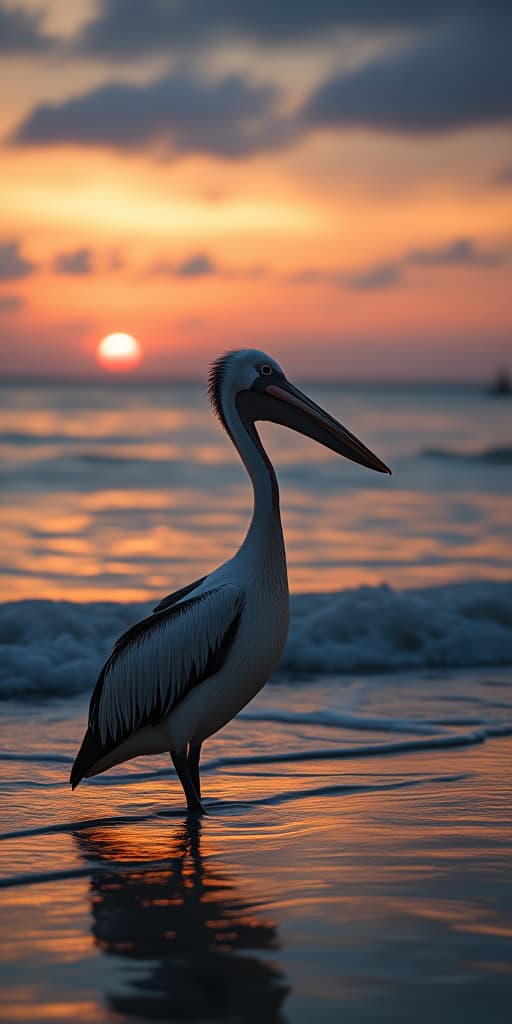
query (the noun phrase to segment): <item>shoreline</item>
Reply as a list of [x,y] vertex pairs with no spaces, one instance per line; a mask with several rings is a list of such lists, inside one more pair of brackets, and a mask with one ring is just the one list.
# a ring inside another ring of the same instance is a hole
[[[512,737],[500,737],[466,749],[388,754],[375,774],[360,762],[344,769],[345,791],[326,792],[325,774],[335,775],[340,763],[289,765],[284,773],[239,767],[217,779],[218,796],[206,798],[212,813],[200,822],[173,808],[154,807],[151,818],[70,824],[65,835],[41,835],[31,851],[74,861],[74,874],[2,890],[0,900],[4,921],[1,943],[6,972],[3,1019],[11,1022],[71,1018],[104,1022],[123,1019],[221,1020],[228,1009],[240,1021],[268,1020],[274,1024],[305,1024],[306,1020],[363,1022],[416,1019],[427,1024],[440,998],[444,1001],[440,1019],[447,1021],[457,1003],[458,1020],[477,1021],[475,1006],[485,1000],[487,1020],[498,1023],[512,992],[512,894],[507,883],[511,832],[509,767],[512,755]],[[263,793],[288,786],[290,798],[285,804],[269,805]],[[305,795],[305,777],[324,791]],[[147,781],[137,786],[147,800]],[[389,784],[375,787],[377,774]]]

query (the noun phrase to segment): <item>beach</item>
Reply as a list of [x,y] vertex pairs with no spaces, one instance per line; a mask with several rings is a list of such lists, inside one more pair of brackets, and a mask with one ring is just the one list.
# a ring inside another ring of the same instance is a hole
[[[71,793],[65,783],[72,751],[78,742],[85,708],[58,703],[27,716],[12,706],[7,710],[3,770],[6,795],[1,842],[3,1018],[7,1021],[152,1019],[305,1022],[420,1020],[502,1021],[512,990],[512,888],[510,884],[512,683],[506,671],[424,674],[420,693],[417,679],[406,676],[369,677],[351,685],[341,701],[339,680],[325,680],[313,701],[306,685],[277,684],[208,745],[203,777],[207,818],[186,817],[180,788],[165,758],[138,760]],[[24,732],[26,760],[19,760],[16,751],[20,727]],[[351,708],[351,725],[344,724],[340,705]],[[292,705],[301,722],[285,721]]]
[[250,509],[250,488],[208,410],[199,386],[83,385],[6,388],[0,423],[4,496],[0,519],[5,541],[0,612],[0,695],[2,699],[0,873],[3,1021],[139,1020],[373,1024],[382,1021],[505,1021],[512,993],[511,781],[512,727],[512,568],[510,554],[510,450],[506,445],[508,408],[474,388],[316,385],[307,389],[391,464],[394,477],[382,481],[288,433],[268,430],[265,437],[279,473],[292,596],[290,636],[279,669],[254,702],[203,747],[203,785],[207,816],[200,821],[185,814],[183,794],[167,756],[135,759],[70,791],[68,775],[86,724],[89,693],[115,638],[167,593],[221,563],[241,543]]

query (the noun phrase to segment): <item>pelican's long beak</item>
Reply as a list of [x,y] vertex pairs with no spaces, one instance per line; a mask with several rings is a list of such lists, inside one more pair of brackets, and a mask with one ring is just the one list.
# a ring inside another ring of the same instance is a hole
[[366,467],[382,473],[391,474],[391,470],[354,435],[298,389],[285,379],[279,383],[271,382],[262,389],[267,398],[265,415],[261,417],[286,426],[297,431],[339,454]]

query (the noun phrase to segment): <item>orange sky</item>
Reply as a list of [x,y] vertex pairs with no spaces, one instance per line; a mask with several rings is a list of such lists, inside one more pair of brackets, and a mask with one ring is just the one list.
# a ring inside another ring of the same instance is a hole
[[[329,4],[283,5],[281,21],[271,4],[211,3],[206,30],[200,0],[189,0],[180,21],[180,3],[139,5],[115,0],[46,3],[41,21],[31,19],[41,4],[25,3],[0,5],[1,63],[0,316],[1,366],[3,374],[86,375],[100,373],[94,351],[103,334],[123,330],[137,336],[146,354],[137,374],[204,374],[204,362],[223,348],[258,344],[303,374],[369,377],[490,377],[507,361],[512,321],[510,267],[512,255],[511,73],[504,64],[499,42],[509,25],[472,19],[472,4],[432,3],[422,19],[400,15],[402,4],[390,2],[387,21],[369,0],[341,6],[333,22]],[[487,51],[475,56],[474,40],[482,37]],[[473,83],[468,87],[464,59],[469,60]]]

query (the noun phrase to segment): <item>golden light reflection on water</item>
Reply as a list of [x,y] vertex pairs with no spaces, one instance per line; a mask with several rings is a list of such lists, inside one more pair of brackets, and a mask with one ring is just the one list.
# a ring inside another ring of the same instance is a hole
[[[38,498],[36,508],[31,495],[16,494],[16,507],[6,504],[0,511],[0,528],[5,542],[3,584],[11,599],[34,596],[54,598],[127,600],[157,597],[162,587],[172,590],[211,570],[232,555],[245,534],[249,515],[249,497],[242,488],[232,495],[227,509],[224,495],[209,494],[207,510],[194,508],[196,492],[119,491],[94,494],[66,493]],[[457,527],[457,540],[444,536],[444,528],[435,526],[437,498],[419,500],[406,493],[379,496],[378,521],[365,528],[365,521],[375,500],[372,493],[345,494],[340,518],[339,501],[331,496],[323,499],[323,516],[312,523],[307,507],[301,512],[301,494],[291,489],[284,500],[283,516],[288,552],[290,586],[295,591],[323,591],[390,581],[399,587],[481,578],[509,579],[510,561],[506,500],[500,496],[471,496],[471,507],[479,511],[486,534],[466,524]],[[409,516],[407,530],[394,527]]]
[[[110,814],[113,821],[61,835],[60,859],[53,851],[49,863],[89,869],[89,877],[11,889],[4,903],[10,925],[0,939],[8,948],[12,973],[4,1004],[18,1021],[64,1019],[67,1011],[89,1020],[93,993],[98,1020],[113,1012],[123,1019],[224,1020],[284,1022],[303,1018],[313,1003],[329,1022],[350,1013],[354,977],[358,977],[357,1004],[373,1020],[384,995],[391,1018],[398,1019],[404,985],[457,993],[471,979],[472,963],[480,962],[491,998],[498,1000],[496,977],[505,976],[512,915],[509,890],[504,885],[508,869],[509,831],[506,773],[510,758],[511,738],[457,750],[412,751],[370,762],[360,759],[227,768],[205,778],[211,814],[201,822],[173,815],[125,824],[115,819],[129,808],[165,810],[169,780],[142,781],[134,786],[88,786],[79,798],[82,813]],[[77,797],[55,791],[59,818]],[[316,788],[335,781],[348,787],[331,796]],[[282,727],[277,726],[270,745],[282,746]],[[384,787],[409,779],[415,786],[392,790]],[[285,795],[286,799],[269,804],[259,802]]]
[[[26,408],[18,409],[14,407],[0,409],[0,433],[15,434],[28,439],[32,437],[42,440],[55,437],[76,440],[87,438],[98,439],[113,437],[125,438],[127,434],[127,421],[131,427],[128,436],[153,440],[155,429],[155,420],[152,411],[138,407],[138,402],[135,395],[129,405],[128,418],[126,409],[112,409],[100,407],[74,409],[72,395],[64,414],[57,408]],[[190,412],[185,409],[180,409],[167,406],[158,408],[158,419],[159,431],[168,433],[179,432],[190,425]],[[209,414],[206,407],[196,415],[204,417]],[[79,393],[78,404],[81,397]]]
[[[0,586],[6,599],[30,597],[127,600],[151,599],[205,574],[230,557],[243,539],[251,511],[251,491],[229,441],[214,424],[201,389],[185,386],[142,389],[20,389],[19,397],[0,413],[0,435],[7,483],[0,515],[4,554]],[[282,481],[282,507],[292,591],[324,591],[385,582],[400,588],[479,578],[506,579],[512,570],[509,540],[509,496],[501,475],[490,486],[478,462],[461,465],[421,459],[424,447],[446,445],[468,453],[504,441],[504,417],[499,404],[474,412],[476,397],[452,396],[450,408],[441,393],[408,397],[405,390],[390,398],[376,389],[358,393],[332,388],[321,401],[394,465],[395,475],[384,483],[295,433],[264,424],[261,430]]]
[[28,1012],[26,1003],[20,1005],[18,989],[12,992],[7,985],[3,992],[2,1014],[3,1020],[22,1021],[30,1020],[53,1021],[89,1020],[98,1021],[98,1002],[89,1000],[46,1003],[42,1005],[38,1004],[39,993],[27,990],[26,995],[30,1009]]

